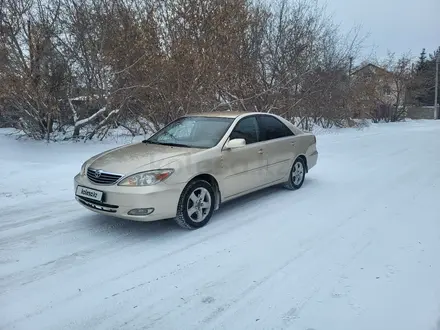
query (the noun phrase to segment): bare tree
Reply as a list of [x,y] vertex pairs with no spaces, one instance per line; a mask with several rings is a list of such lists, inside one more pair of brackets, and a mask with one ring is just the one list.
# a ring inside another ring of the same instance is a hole
[[405,54],[396,59],[394,54],[389,54],[389,58],[387,64],[388,69],[392,74],[391,78],[390,89],[392,100],[390,115],[390,121],[394,122],[399,121],[405,118],[410,97],[407,91],[413,77],[411,56],[409,54]]
[[49,2],[42,0],[2,0],[6,3],[1,15],[4,46],[0,50],[6,59],[0,63],[5,84],[0,87],[1,108],[10,121],[34,138],[48,138],[54,130],[65,131],[71,126],[73,138],[103,138],[112,127],[123,126],[135,134],[134,126],[141,126],[144,132],[158,129],[171,120],[188,112],[231,110],[272,112],[283,116],[306,128],[314,124],[327,125],[343,125],[352,115],[353,89],[348,88],[348,66],[362,42],[358,31],[348,35],[342,35],[326,14],[325,8],[310,0],[281,0],[274,4],[244,0],[59,0]]

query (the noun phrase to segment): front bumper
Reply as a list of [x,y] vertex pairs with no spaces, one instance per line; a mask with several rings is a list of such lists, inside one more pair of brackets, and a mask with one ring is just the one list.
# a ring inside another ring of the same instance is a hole
[[[178,202],[182,191],[185,184],[169,185],[161,183],[153,186],[143,187],[125,187],[114,185],[101,185],[95,184],[89,181],[86,176],[82,176],[79,174],[74,177],[74,190],[76,200],[87,209],[99,213],[126,219],[138,221],[154,221],[172,218],[176,216]],[[81,186],[101,191],[105,194],[101,203],[88,198],[81,197],[76,195],[77,186]],[[154,210],[151,214],[140,216],[130,215],[127,213],[131,210],[140,208],[153,208]]]

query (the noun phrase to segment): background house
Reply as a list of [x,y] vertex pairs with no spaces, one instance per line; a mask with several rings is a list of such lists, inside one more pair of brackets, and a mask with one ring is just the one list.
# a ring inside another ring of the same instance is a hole
[[398,61],[388,68],[382,67],[372,63],[368,63],[361,66],[351,73],[351,88],[356,91],[357,99],[357,103],[354,109],[354,117],[361,118],[371,118],[375,121],[397,121],[404,118],[419,119],[434,119],[434,107],[420,104],[414,96],[417,73],[409,62]]
[[355,116],[362,118],[371,118],[379,120],[384,119],[393,120],[394,113],[404,110],[405,98],[405,81],[393,72],[372,63],[368,63],[351,72],[351,82],[352,88],[358,89],[359,101],[360,106],[355,111]]

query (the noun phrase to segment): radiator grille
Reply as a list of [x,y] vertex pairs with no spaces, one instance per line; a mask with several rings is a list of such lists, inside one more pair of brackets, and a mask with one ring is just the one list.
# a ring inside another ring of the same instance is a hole
[[116,182],[122,177],[122,175],[111,173],[109,173],[104,171],[91,168],[87,168],[87,176],[90,181],[97,184],[108,185],[114,184]]

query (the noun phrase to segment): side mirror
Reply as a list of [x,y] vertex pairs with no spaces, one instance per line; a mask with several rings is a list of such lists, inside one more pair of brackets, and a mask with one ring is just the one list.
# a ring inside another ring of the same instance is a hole
[[238,138],[236,139],[229,140],[225,146],[225,149],[229,150],[234,149],[240,148],[245,146],[246,144],[246,143],[245,139]]

